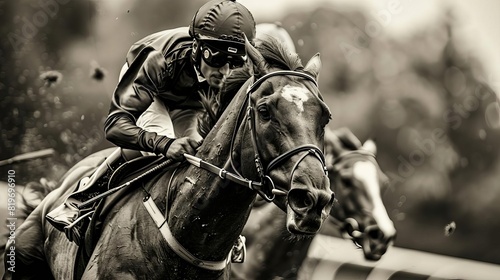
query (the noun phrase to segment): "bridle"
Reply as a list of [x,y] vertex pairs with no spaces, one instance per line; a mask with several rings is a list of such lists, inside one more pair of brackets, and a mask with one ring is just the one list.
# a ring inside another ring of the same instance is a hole
[[[216,174],[222,179],[227,179],[240,185],[245,186],[255,191],[267,202],[272,202],[277,194],[283,196],[288,194],[288,190],[284,189],[278,189],[269,175],[269,172],[293,156],[300,153],[305,152],[293,166],[290,177],[290,185],[291,185],[294,173],[298,166],[307,156],[311,155],[318,159],[322,166],[325,177],[328,173],[325,157],[323,151],[315,145],[309,144],[298,146],[276,157],[264,168],[258,148],[255,121],[251,99],[251,94],[267,79],[274,76],[296,76],[304,78],[312,82],[317,87],[317,81],[310,75],[302,72],[286,70],[280,70],[266,74],[253,83],[246,91],[246,99],[240,108],[237,116],[236,125],[233,131],[230,146],[230,153],[229,162],[232,172],[216,166],[192,155],[184,155],[189,162],[194,165]],[[246,115],[247,122],[254,154],[254,163],[259,177],[259,181],[252,180],[245,177],[239,172],[234,163],[233,153],[238,131],[245,124],[243,120]],[[315,95],[316,98],[321,99]]]
[[[329,218],[333,223],[339,227],[340,232],[344,238],[351,239],[357,248],[362,248],[360,243],[365,235],[366,235],[365,230],[360,227],[360,223],[353,217],[346,217],[344,211],[339,211],[344,215],[343,220],[330,215]],[[362,150],[355,150],[342,153],[337,157],[335,159],[331,166],[341,163],[340,162],[349,158],[359,157],[370,160],[375,160],[375,154],[368,151]],[[341,195],[341,191],[335,190],[336,195]]]
[[[266,79],[276,76],[295,76],[304,78],[310,81],[317,87],[317,82],[313,77],[305,73],[295,71],[282,70],[269,73],[260,78],[247,89],[245,101],[240,108],[236,124],[237,124],[233,131],[230,146],[230,155],[229,160],[233,172],[218,167],[192,155],[184,155],[189,163],[213,173],[218,174],[221,179],[226,179],[254,190],[268,202],[272,202],[276,195],[287,195],[288,191],[281,189],[276,189],[274,183],[269,175],[269,172],[293,156],[302,153],[304,153],[293,166],[290,177],[290,184],[294,173],[298,166],[307,156],[311,155],[319,160],[323,168],[326,177],[328,173],[325,158],[322,150],[316,146],[311,144],[298,146],[276,157],[264,169],[261,159],[260,153],[257,144],[257,137],[255,127],[255,121],[251,99],[251,95]],[[231,251],[225,260],[217,261],[212,261],[202,260],[198,258],[191,253],[178,242],[171,232],[166,219],[150,196],[146,196],[143,201],[144,205],[160,231],[168,245],[177,255],[186,261],[198,267],[209,270],[221,270],[225,268],[229,262],[231,257]],[[259,182],[248,179],[241,175],[235,167],[233,156],[235,142],[237,133],[240,127],[244,124],[243,119],[246,113],[247,122],[249,127],[254,154],[254,160],[257,171],[259,175]]]
[[[316,80],[310,75],[302,72],[286,70],[281,70],[266,74],[249,86],[246,93],[246,100],[242,105],[239,111],[237,122],[243,124],[243,118],[246,114],[246,118],[250,134],[254,155],[254,160],[256,168],[260,181],[256,182],[248,179],[248,186],[255,191],[264,199],[268,202],[272,202],[276,195],[285,195],[289,192],[284,189],[277,189],[269,174],[272,170],[293,156],[297,154],[305,152],[297,161],[293,167],[290,176],[290,186],[292,181],[293,175],[298,166],[307,156],[311,155],[317,158],[323,167],[323,169],[326,177],[328,173],[325,158],[323,151],[315,145],[309,144],[299,146],[287,151],[271,160],[269,164],[264,168],[257,143],[256,127],[255,120],[251,99],[251,94],[256,91],[263,82],[268,79],[275,76],[295,76],[304,78],[311,82],[318,88]],[[244,178],[235,166],[233,156],[235,142],[238,129],[237,126],[233,131],[230,148],[231,153],[230,160],[231,167],[238,177]]]

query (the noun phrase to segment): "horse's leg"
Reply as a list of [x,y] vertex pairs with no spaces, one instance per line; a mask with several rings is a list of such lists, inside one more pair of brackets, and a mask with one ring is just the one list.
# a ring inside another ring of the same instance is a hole
[[[43,248],[44,244],[44,237],[41,220],[42,220],[41,211],[41,207],[38,207],[30,214],[23,224],[19,227],[15,233],[15,238],[10,239],[6,246],[5,259],[5,273],[2,279],[54,279],[46,260]],[[15,255],[11,259],[13,251]]]

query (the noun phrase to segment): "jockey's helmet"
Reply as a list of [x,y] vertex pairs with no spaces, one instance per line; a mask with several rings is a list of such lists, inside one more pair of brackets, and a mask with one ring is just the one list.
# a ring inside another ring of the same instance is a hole
[[[189,34],[201,44],[207,46],[214,51],[221,52],[229,56],[243,56],[246,54],[243,34],[245,34],[249,41],[252,42],[255,36],[255,22],[253,16],[247,8],[238,2],[231,0],[214,0],[207,3],[200,8],[194,16],[189,27]],[[199,57],[198,50],[194,48],[193,55],[196,61]]]

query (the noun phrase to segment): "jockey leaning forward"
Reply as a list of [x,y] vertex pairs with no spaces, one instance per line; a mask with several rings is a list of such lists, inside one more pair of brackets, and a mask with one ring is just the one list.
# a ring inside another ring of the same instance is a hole
[[[246,63],[245,36],[252,42],[255,36],[255,21],[248,9],[236,1],[224,0],[213,0],[202,6],[194,16],[189,27],[182,27],[163,31],[152,34],[135,43],[130,49],[120,75],[120,80],[113,94],[109,114],[105,122],[105,133],[108,140],[122,148],[164,155],[168,158],[178,161],[184,160],[183,153],[194,154],[203,139],[197,132],[198,112],[202,111],[201,94],[210,94],[219,90],[225,78],[232,69],[241,67]],[[47,218],[56,228],[69,234],[79,236],[78,227],[73,227],[82,214],[76,206],[83,201],[74,198],[88,191],[103,174],[124,155],[121,149],[116,149],[97,169],[91,176],[81,180],[77,191],[68,198],[65,203],[48,214]]]
[[250,41],[255,37],[255,23],[252,15],[244,6],[237,2],[216,0],[206,4],[197,11],[189,27],[163,31],[146,37],[133,45],[127,56],[127,62],[122,71],[123,76],[113,96],[109,115],[105,123],[106,139],[121,147],[161,154],[176,160],[182,160],[184,153],[194,154],[202,139],[196,131],[197,114],[201,108],[200,92],[208,93],[212,90],[217,91],[231,70],[244,65],[246,58],[243,32]]

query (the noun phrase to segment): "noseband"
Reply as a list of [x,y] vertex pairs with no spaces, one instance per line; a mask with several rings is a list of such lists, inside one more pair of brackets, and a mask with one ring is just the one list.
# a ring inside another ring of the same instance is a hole
[[[326,163],[323,151],[315,145],[309,144],[296,147],[278,156],[271,161],[266,168],[264,168],[257,143],[256,127],[251,98],[251,94],[266,80],[275,76],[295,76],[304,78],[310,81],[318,88],[316,80],[310,75],[302,72],[283,70],[269,73],[263,76],[253,83],[247,90],[247,100],[243,104],[239,111],[237,123],[241,123],[243,119],[246,103],[246,117],[250,133],[254,154],[254,160],[257,172],[260,178],[260,182],[249,183],[248,186],[254,190],[264,199],[269,202],[273,201],[276,195],[285,195],[289,192],[285,189],[277,189],[273,181],[269,175],[270,171],[293,156],[300,153],[305,152],[295,164],[291,172],[290,179],[290,185],[292,182],[293,175],[299,164],[309,155],[316,157],[320,162],[323,168],[325,175],[327,176],[327,170]],[[237,170],[233,161],[233,153],[231,153],[230,159],[231,167],[238,176],[243,177]],[[231,151],[234,151],[233,147],[236,138],[237,128],[233,132],[231,143]]]

